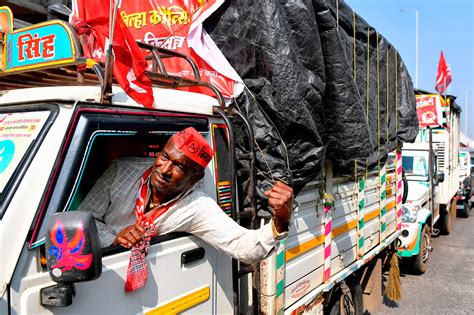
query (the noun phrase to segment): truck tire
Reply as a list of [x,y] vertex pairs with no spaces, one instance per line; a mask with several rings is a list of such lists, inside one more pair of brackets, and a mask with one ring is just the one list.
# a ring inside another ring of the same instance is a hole
[[420,245],[420,249],[418,255],[415,256],[414,263],[412,269],[414,274],[420,275],[426,272],[427,262],[429,257],[431,237],[430,234],[429,227],[425,224],[423,227],[421,234]]
[[442,215],[441,220],[441,227],[440,231],[442,235],[449,235],[451,231],[451,218],[450,213],[446,212],[445,211]]
[[463,205],[463,209],[459,209],[457,213],[458,213],[459,217],[466,218],[468,219],[471,206],[468,201],[464,200],[460,203]]
[[360,315],[364,314],[363,295],[363,291],[362,287],[359,282],[359,281],[355,280],[353,281],[349,280],[348,282],[351,292],[353,299],[355,309],[355,313],[356,315]]
[[440,220],[440,231],[442,235],[448,235],[451,233],[452,223],[452,213],[447,211],[447,209],[445,209],[442,212]]
[[350,278],[346,280],[347,284],[344,284],[350,289],[344,293],[340,286],[333,289],[332,297],[324,313],[332,315],[360,315],[364,314],[363,299],[363,291],[361,285],[355,280]]
[[458,216],[462,218],[467,218],[469,217],[469,213],[471,210],[472,205],[471,200],[470,200],[466,197],[464,197],[464,200],[460,201],[457,203],[463,206],[463,209],[459,209],[457,212]]

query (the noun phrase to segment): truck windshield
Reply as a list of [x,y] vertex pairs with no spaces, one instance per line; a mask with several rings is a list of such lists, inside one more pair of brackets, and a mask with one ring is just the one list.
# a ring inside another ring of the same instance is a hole
[[18,175],[21,167],[25,162],[26,158],[44,126],[52,111],[44,110],[39,111],[29,111],[7,112],[0,113],[0,203],[2,206],[0,210],[0,217],[3,217],[5,199],[14,185],[15,179]]
[[402,164],[403,168],[405,170],[407,177],[408,175],[421,176],[428,176],[428,164],[426,158],[422,156],[403,156],[402,160]]
[[469,154],[466,152],[462,152],[460,153],[459,154],[459,165],[461,169],[466,169],[468,168],[468,164]]

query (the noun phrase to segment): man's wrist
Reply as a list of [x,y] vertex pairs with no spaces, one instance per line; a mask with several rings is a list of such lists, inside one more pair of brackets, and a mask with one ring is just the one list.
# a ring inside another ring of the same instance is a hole
[[273,238],[276,240],[280,240],[286,238],[288,235],[288,225],[284,226],[284,227],[273,219],[272,220],[271,224],[272,228]]
[[289,222],[285,220],[279,220],[275,217],[272,218],[272,219],[274,226],[279,234],[280,233],[288,232]]

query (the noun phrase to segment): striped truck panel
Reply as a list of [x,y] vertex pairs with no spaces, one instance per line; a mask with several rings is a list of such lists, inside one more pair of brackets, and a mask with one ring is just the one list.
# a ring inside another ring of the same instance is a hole
[[386,210],[386,198],[387,194],[386,189],[386,167],[385,165],[381,168],[379,178],[380,176],[380,188],[379,192],[380,196],[380,225],[381,223],[380,230],[380,237],[382,241],[385,239],[386,224],[385,220]]
[[366,182],[365,178],[361,177],[358,182],[358,193],[357,197],[358,203],[358,214],[357,218],[358,222],[357,231],[357,255],[360,259],[364,254],[364,244],[365,240],[364,233],[365,221],[364,214],[365,216],[366,200],[365,189]]
[[212,129],[215,153],[214,160],[216,172],[215,174],[217,183],[216,188],[217,198],[217,202],[223,211],[230,216],[232,215],[232,208],[231,183],[230,181],[232,172],[231,168],[231,164],[229,161],[227,131],[226,126],[222,124],[212,124]]
[[[294,211],[288,239],[285,244],[285,289],[284,293],[285,309],[289,307],[293,308],[299,300],[311,291],[324,285],[324,213],[324,205],[319,195],[318,185],[309,185],[295,198],[299,205]],[[334,207],[332,211],[332,241],[330,250],[331,254],[331,279],[348,270],[357,262],[357,255],[358,241],[357,232],[358,222],[357,218],[358,202],[358,186],[353,182],[347,182],[333,185]],[[366,211],[364,217],[367,223],[363,231],[364,245],[363,249],[364,253],[379,244],[380,224],[379,218],[380,210],[379,191],[377,177],[370,177],[366,182],[368,194],[366,200]],[[396,226],[395,197],[395,182],[394,169],[387,172],[394,179],[387,181],[386,216],[386,236],[392,238]]]
[[217,193],[218,203],[221,208],[226,214],[230,216],[232,212],[232,207],[231,188],[230,181],[226,181],[222,182],[218,182],[217,189]]
[[323,278],[324,282],[329,282],[331,274],[331,256],[332,234],[332,215],[333,201],[325,201],[324,208],[324,229],[323,227],[324,235],[324,265]]
[[397,224],[397,230],[401,232],[402,216],[402,200],[403,196],[402,185],[402,157],[401,150],[397,148],[396,157],[396,181],[397,179],[396,197],[397,203],[396,207],[397,219],[396,218]]
[[283,314],[284,310],[284,300],[285,294],[284,296],[285,280],[285,240],[281,240],[280,242],[277,242],[276,249],[276,292],[275,307],[277,314]]

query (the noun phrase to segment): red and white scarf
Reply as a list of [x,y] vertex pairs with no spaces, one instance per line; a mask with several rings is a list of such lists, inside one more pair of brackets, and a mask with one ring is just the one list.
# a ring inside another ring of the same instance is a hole
[[155,236],[157,232],[155,224],[155,220],[166,212],[179,198],[172,201],[167,204],[158,206],[145,213],[145,211],[150,190],[149,183],[149,177],[152,171],[151,166],[142,176],[139,186],[138,195],[136,201],[135,212],[137,219],[136,223],[142,226],[146,229],[147,235],[142,242],[134,246],[131,251],[129,265],[127,271],[127,277],[125,285],[125,292],[131,292],[145,285],[148,274],[147,263],[145,258],[149,251],[151,238]]

